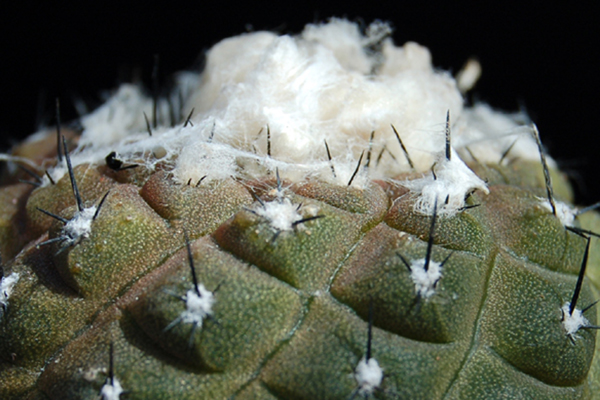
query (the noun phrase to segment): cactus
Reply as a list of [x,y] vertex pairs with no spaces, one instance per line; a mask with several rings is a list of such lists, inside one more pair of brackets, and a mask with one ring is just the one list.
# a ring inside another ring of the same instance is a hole
[[258,32],[224,40],[208,52],[205,72],[178,74],[173,92],[165,98],[145,95],[139,87],[124,84],[108,102],[81,120],[82,132],[61,124],[37,133],[0,158],[7,162],[0,189],[0,249],[3,259],[0,289],[0,396],[4,399],[381,399],[600,398],[600,364],[596,336],[600,279],[599,216],[591,208],[572,207],[573,196],[566,178],[545,153],[537,129],[523,114],[505,115],[484,104],[465,105],[464,94],[476,81],[479,65],[471,61],[457,78],[432,68],[428,51],[415,43],[394,46],[388,25],[376,21],[363,33],[351,22],[334,19],[325,24],[310,25],[297,37]]

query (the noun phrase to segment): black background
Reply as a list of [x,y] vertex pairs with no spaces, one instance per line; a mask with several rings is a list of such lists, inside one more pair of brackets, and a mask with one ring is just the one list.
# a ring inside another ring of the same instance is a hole
[[[326,19],[331,16],[345,16],[353,20],[360,17],[367,23],[377,18],[391,22],[395,29],[394,38],[397,43],[413,40],[430,48],[435,66],[456,72],[469,56],[477,56],[483,66],[483,75],[474,92],[475,96],[497,108],[512,111],[524,106],[538,126],[545,144],[564,169],[575,172],[578,202],[588,204],[600,200],[598,144],[593,142],[599,135],[600,62],[597,56],[600,43],[598,24],[600,15],[584,7],[568,5],[552,7],[530,3],[501,3],[497,6],[456,2],[302,2],[166,2],[159,5],[86,1],[77,6],[27,2],[0,6],[0,150],[34,131],[40,122],[52,123],[54,97],[61,97],[63,121],[77,117],[70,99],[75,95],[85,99],[91,106],[100,104],[100,91],[113,88],[138,69],[143,80],[149,85],[154,53],[160,55],[160,77],[163,82],[175,71],[200,65],[202,52],[221,39],[252,29],[276,30],[282,33],[297,33],[307,23]],[[39,121],[38,102],[45,118]]]

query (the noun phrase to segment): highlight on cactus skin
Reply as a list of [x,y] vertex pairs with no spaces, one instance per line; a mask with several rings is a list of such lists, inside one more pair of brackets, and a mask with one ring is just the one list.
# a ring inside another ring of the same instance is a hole
[[161,97],[155,86],[150,96],[138,85],[123,84],[104,104],[78,121],[81,130],[61,121],[57,99],[55,125],[39,131],[0,157],[0,399],[357,399],[600,399],[600,346],[596,346],[600,292],[600,218],[595,205],[576,207],[568,180],[544,149],[538,128],[522,113],[506,114],[465,98],[481,74],[481,66],[471,59],[456,77],[432,67],[429,50],[415,43],[393,44],[389,25],[376,20],[363,31],[355,24],[335,17],[326,23],[310,24],[296,37],[256,31],[220,41],[207,54],[205,71],[178,73],[168,95]]

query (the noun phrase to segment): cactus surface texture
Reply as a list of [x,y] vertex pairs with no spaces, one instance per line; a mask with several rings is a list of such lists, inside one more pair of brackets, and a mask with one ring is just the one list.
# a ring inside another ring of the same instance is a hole
[[376,21],[361,32],[356,24],[334,18],[325,24],[309,25],[296,37],[257,32],[223,40],[209,51],[203,73],[180,73],[167,96],[146,95],[137,85],[122,85],[103,106],[81,119],[77,128],[65,123],[37,133],[1,157],[0,218],[1,285],[0,296],[0,399],[308,399],[600,399],[600,352],[596,344],[600,289],[600,216],[592,210],[575,207],[567,179],[543,150],[538,131],[525,114],[502,114],[483,104],[469,104],[465,94],[477,80],[479,65],[472,60],[456,78],[432,67],[428,50],[414,43],[394,46],[388,25]]

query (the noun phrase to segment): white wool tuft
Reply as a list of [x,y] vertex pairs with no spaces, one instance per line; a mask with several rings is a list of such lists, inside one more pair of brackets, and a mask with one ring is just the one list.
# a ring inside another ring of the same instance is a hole
[[111,382],[110,377],[107,381],[103,386],[101,390],[100,395],[102,396],[102,400],[119,400],[120,396],[123,392],[123,389],[120,383],[116,377],[113,377]]
[[[19,280],[20,274],[14,272],[9,275],[1,278],[0,283],[0,307],[3,309],[8,306],[8,301],[14,287]],[[3,312],[0,310],[0,314]]]
[[62,247],[70,246],[82,239],[88,238],[91,232],[91,225],[97,209],[96,205],[88,208],[84,208],[81,212],[77,211],[74,215],[65,225],[62,230],[62,235],[67,239],[62,242]]
[[435,294],[436,285],[442,276],[442,265],[430,259],[429,265],[427,270],[425,270],[425,259],[421,259],[417,260],[413,260],[410,267],[411,273],[411,278],[415,285],[415,290],[420,297],[428,298]]
[[120,139],[129,132],[136,132],[145,129],[146,124],[143,113],[145,112],[149,119],[152,115],[152,100],[143,95],[139,87],[131,84],[124,84],[118,90],[109,100],[91,114],[86,116],[81,119],[81,123],[84,129],[81,138],[80,145],[102,145],[112,143]]
[[423,178],[405,182],[402,184],[414,192],[419,194],[415,207],[415,211],[427,215],[433,215],[434,207],[438,206],[437,210],[440,215],[452,216],[465,206],[465,199],[466,195],[476,189],[482,190],[486,194],[490,193],[487,186],[473,171],[469,169],[463,161],[452,150],[452,155],[451,160],[446,160],[444,153],[439,157],[439,161],[434,165],[432,173]]
[[221,144],[209,143],[201,141],[196,141],[191,144],[183,148],[176,162],[177,166],[173,173],[174,179],[180,183],[188,182],[190,178],[195,183],[206,175],[206,181],[226,179],[237,174],[236,158],[233,149],[229,146]]
[[67,173],[67,169],[66,165],[62,164],[58,164],[53,168],[48,169],[46,174],[43,175],[41,184],[42,188],[51,184],[51,179],[46,175],[49,175],[52,179],[52,181],[56,182],[62,178]]
[[298,211],[298,205],[293,204],[287,197],[280,200],[282,201],[277,200],[264,203],[264,207],[261,205],[255,209],[256,214],[260,215],[268,220],[272,228],[281,231],[293,230],[293,224],[303,218]]
[[567,334],[574,339],[578,338],[576,334],[581,328],[590,326],[589,322],[583,315],[581,310],[574,308],[572,316],[570,313],[570,302],[567,302],[562,308],[563,320],[562,322]]
[[190,289],[185,295],[186,309],[181,314],[181,320],[185,323],[192,323],[201,328],[204,319],[212,314],[212,307],[215,303],[215,299],[213,293],[206,289],[203,284],[199,284],[197,288],[200,294],[200,297],[194,289]]
[[355,369],[355,378],[359,386],[359,393],[363,395],[368,395],[381,385],[383,378],[383,371],[382,369],[374,358],[370,358],[367,362],[366,358],[362,358]]
[[[554,200],[554,204],[556,209],[556,216],[561,222],[565,227],[572,227],[574,223],[575,218],[577,214],[577,209],[571,207],[566,203]],[[539,198],[542,206],[549,211],[552,212],[552,207],[548,199]]]

